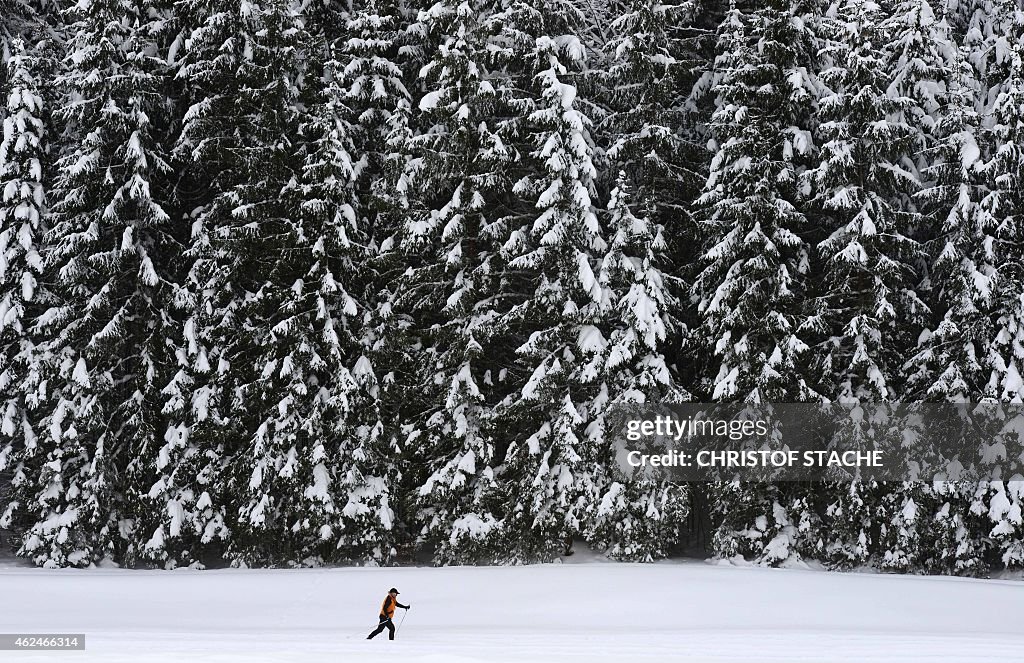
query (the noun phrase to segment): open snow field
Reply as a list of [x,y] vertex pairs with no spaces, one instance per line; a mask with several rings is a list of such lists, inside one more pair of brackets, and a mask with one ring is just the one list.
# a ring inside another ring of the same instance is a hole
[[[659,661],[764,663],[768,662],[1024,662],[1024,582],[747,568],[691,563],[639,565],[595,563],[488,568],[474,567],[252,571],[248,570],[151,572],[113,569],[48,571],[10,566],[0,569],[0,632],[85,632],[87,652],[0,653],[0,661],[136,663],[394,662],[409,663],[531,662],[536,663]],[[413,605],[394,643],[383,635],[366,642],[385,592],[393,584],[401,590],[400,601]]]

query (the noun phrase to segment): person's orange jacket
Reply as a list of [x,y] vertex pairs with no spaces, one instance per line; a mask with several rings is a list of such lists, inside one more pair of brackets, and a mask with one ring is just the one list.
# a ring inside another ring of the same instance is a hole
[[397,601],[389,593],[382,603],[381,614],[389,619],[393,617],[396,607]]

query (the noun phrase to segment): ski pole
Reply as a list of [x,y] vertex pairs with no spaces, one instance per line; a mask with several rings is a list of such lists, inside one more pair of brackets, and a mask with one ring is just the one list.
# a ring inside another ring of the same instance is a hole
[[400,630],[402,623],[404,623],[405,616],[408,614],[408,609],[405,609],[405,610],[398,626],[396,629],[396,635],[399,630]]

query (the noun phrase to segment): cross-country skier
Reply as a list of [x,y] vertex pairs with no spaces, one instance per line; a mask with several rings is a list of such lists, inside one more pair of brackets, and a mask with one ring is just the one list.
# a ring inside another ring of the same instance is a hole
[[371,639],[382,632],[386,627],[389,631],[389,639],[394,640],[396,630],[392,620],[396,607],[408,610],[412,605],[403,605],[397,601],[398,590],[392,587],[383,601],[379,617],[379,624],[377,628],[368,635],[367,639]]

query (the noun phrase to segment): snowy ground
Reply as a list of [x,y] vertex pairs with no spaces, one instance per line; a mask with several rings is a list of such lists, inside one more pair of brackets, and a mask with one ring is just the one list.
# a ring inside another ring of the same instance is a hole
[[[0,632],[86,632],[87,652],[31,653],[0,652],[0,661],[136,663],[376,662],[387,660],[410,663],[678,661],[783,662],[1024,662],[1024,583],[1010,580],[980,580],[745,568],[692,563],[632,565],[595,562],[510,568],[428,568],[261,571],[154,572],[111,569],[44,571],[7,564],[0,564]],[[365,640],[387,588],[395,584],[402,592],[400,599],[413,605],[396,641]]]

